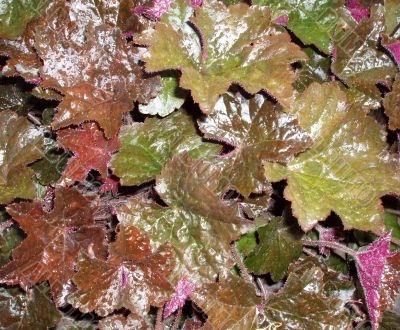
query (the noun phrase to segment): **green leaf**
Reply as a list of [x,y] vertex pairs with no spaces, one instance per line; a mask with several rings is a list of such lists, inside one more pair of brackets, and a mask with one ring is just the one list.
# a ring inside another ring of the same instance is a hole
[[261,299],[255,295],[254,288],[251,284],[247,283],[242,279],[230,274],[227,278],[224,278],[217,283],[207,284],[190,295],[191,298],[208,316],[205,328],[209,327],[216,330],[239,330],[243,329],[254,330],[259,329],[258,324],[258,316],[257,305],[261,303]]
[[303,51],[305,52],[309,59],[301,62],[301,67],[299,71],[298,77],[294,83],[294,87],[295,87],[297,91],[302,92],[313,82],[317,82],[321,83],[326,82],[330,80],[330,61],[329,57],[325,57],[320,55],[316,51],[311,48],[304,48]]
[[33,19],[40,16],[51,2],[51,0],[2,0],[0,8],[0,38],[15,39],[21,35],[24,31],[27,24]]
[[183,104],[185,100],[188,92],[178,87],[179,83],[177,76],[166,76],[161,78],[161,82],[162,86],[160,93],[146,105],[142,104],[139,105],[139,111],[144,114],[155,115],[161,115],[159,116],[164,117],[172,113],[175,109],[179,109]]
[[32,106],[31,102],[32,98],[31,94],[23,89],[19,84],[0,84],[0,111],[7,111],[7,110],[16,112],[20,115],[26,115]]
[[268,225],[257,230],[259,239],[259,243],[252,253],[248,255],[245,260],[245,264],[250,271],[257,275],[271,273],[272,279],[276,283],[285,276],[288,266],[302,254],[302,243],[300,240],[301,235],[298,229],[294,226],[289,224],[281,217],[277,217],[272,219]]
[[386,136],[382,127],[371,117],[347,104],[346,96],[334,82],[321,85],[314,83],[292,105],[288,112],[298,114],[300,125],[309,132],[315,142],[314,146],[309,150],[301,154],[286,165],[265,163],[266,177],[273,181],[278,181],[286,178],[288,183],[284,193],[286,199],[292,202],[293,213],[297,218],[303,230],[307,231],[320,221],[324,220],[332,211],[339,215],[346,229],[354,228],[362,230],[381,231],[383,227],[383,209],[379,198],[388,193],[400,191],[400,169],[399,164],[386,150]]
[[59,179],[63,171],[67,164],[70,154],[59,148],[54,140],[46,138],[45,141],[43,158],[33,163],[30,167],[35,173],[38,180],[40,184],[45,186],[50,184],[54,185]]
[[326,54],[330,53],[331,45],[330,37],[338,19],[337,10],[344,4],[344,0],[258,0],[253,0],[253,3],[267,6],[272,9],[272,15],[274,19],[280,16],[284,15],[288,16],[288,23],[287,27],[306,45],[314,44],[318,48]]
[[161,244],[170,242],[176,254],[176,265],[172,278],[176,283],[181,276],[196,284],[214,281],[219,272],[228,271],[234,263],[231,253],[230,242],[238,238],[245,230],[249,222],[236,216],[236,209],[225,204],[216,194],[220,173],[219,169],[212,164],[202,161],[194,161],[186,154],[181,154],[168,161],[157,179],[156,189],[163,201],[168,204],[168,207],[163,207],[156,203],[144,199],[140,196],[132,199],[118,210],[118,219],[122,224],[130,223],[140,228],[154,242]]
[[384,221],[386,229],[392,231],[392,236],[395,238],[400,239],[400,230],[399,217],[393,214],[386,212],[384,214]]
[[296,154],[307,149],[312,143],[309,135],[298,126],[296,117],[276,111],[272,103],[260,94],[249,100],[238,94],[225,93],[218,101],[212,114],[198,121],[200,130],[204,133],[205,138],[224,142],[235,147],[233,151],[223,157],[220,161],[223,171],[223,184],[225,188],[234,188],[247,197],[252,192],[260,193],[266,190],[268,186],[263,173],[262,162],[266,160],[284,162],[289,161]]
[[390,34],[395,31],[397,27],[400,22],[400,5],[399,1],[395,0],[385,0],[384,2],[385,16],[386,33]]
[[0,121],[2,125],[0,132],[0,203],[6,203],[11,202],[15,197],[26,198],[31,198],[35,197],[35,187],[32,181],[32,177],[35,173],[29,168],[25,166],[33,162],[42,156],[41,150],[43,142],[42,132],[29,123],[27,119],[23,117],[18,117],[15,113],[8,111],[4,111],[0,113]]
[[157,118],[147,118],[143,124],[136,123],[133,125],[124,127],[119,137],[121,146],[120,150],[112,159],[111,163],[115,174],[120,177],[122,185],[139,185],[155,178],[160,172],[166,161],[171,158],[175,154],[186,151],[195,159],[203,158],[211,158],[219,153],[220,146],[213,143],[203,142],[201,138],[197,133],[194,121],[187,112],[180,110],[161,120]]
[[393,84],[391,93],[386,94],[384,99],[383,104],[385,110],[385,114],[389,117],[389,128],[392,130],[400,129],[400,74],[396,75],[396,79]]
[[149,46],[149,52],[145,54],[143,59],[146,63],[146,70],[150,72],[172,69],[181,70],[180,86],[191,91],[192,96],[195,102],[199,103],[201,110],[206,114],[211,113],[219,95],[225,92],[232,83],[239,83],[247,92],[256,93],[264,88],[284,105],[288,104],[293,92],[292,82],[296,79],[290,63],[307,58],[297,45],[291,43],[289,34],[285,31],[279,31],[271,25],[270,13],[269,9],[259,6],[249,6],[243,3],[227,7],[221,2],[214,0],[205,1],[202,6],[195,9],[195,15],[190,18],[190,26],[187,20],[186,10],[177,8],[184,8],[190,5],[184,0],[178,0],[172,6],[172,12],[178,12],[176,20],[180,24],[167,22],[172,19],[167,16],[167,21],[158,22],[154,29],[148,30],[139,38],[135,42]]
[[[22,241],[23,237],[19,231],[15,227],[11,225],[12,226],[6,226],[6,228],[0,228],[0,267],[10,261],[11,254],[14,248]],[[0,211],[0,215],[1,219],[0,226],[5,226],[4,222],[7,221],[5,216],[5,212]]]
[[336,51],[336,59],[332,64],[332,71],[336,75],[348,86],[358,89],[368,96],[379,100],[380,96],[380,92],[376,85],[379,81],[386,82],[390,82],[394,77],[397,71],[395,65],[389,56],[379,49],[378,43],[380,34],[385,31],[383,6],[377,5],[371,8],[371,18],[363,19],[358,25],[349,14],[342,14],[334,34],[333,38]]
[[300,274],[294,272],[290,273],[283,289],[278,295],[272,297],[265,306],[264,312],[266,319],[265,325],[275,329],[290,330],[307,329],[320,330],[333,329],[337,330],[341,329],[346,330],[351,328],[351,323],[349,313],[343,307],[341,300],[337,298],[328,296],[324,293],[325,276],[323,270],[318,267],[314,267],[303,270]]
[[28,290],[26,293],[17,287],[13,288],[0,288],[0,307],[1,311],[0,326],[1,329],[23,330],[27,329],[44,330],[55,326],[60,318],[60,314],[52,302],[49,292],[49,287],[45,282]]

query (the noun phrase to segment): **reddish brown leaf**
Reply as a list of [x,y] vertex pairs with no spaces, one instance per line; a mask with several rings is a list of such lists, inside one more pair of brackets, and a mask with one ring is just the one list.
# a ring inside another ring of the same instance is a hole
[[391,309],[394,307],[396,298],[400,293],[400,253],[398,252],[393,255],[387,258],[386,261],[379,288],[379,296],[380,300],[379,304],[381,313],[387,309]]
[[98,127],[96,123],[84,123],[81,128],[73,129],[66,129],[58,131],[58,141],[63,147],[72,151],[75,156],[69,159],[67,166],[64,171],[61,178],[62,182],[67,184],[71,184],[75,181],[83,181],[91,169],[97,170],[103,178],[107,178],[107,166],[112,154],[119,148],[119,140],[115,137],[109,140],[105,139],[103,133]]
[[117,240],[111,244],[109,259],[105,261],[83,255],[78,264],[78,273],[73,279],[79,290],[71,296],[70,301],[75,307],[86,313],[94,310],[101,316],[107,315],[116,309],[124,307],[130,309],[133,314],[142,315],[149,310],[150,305],[160,307],[169,299],[173,292],[167,277],[174,266],[172,249],[169,244],[162,245],[153,253],[149,239],[145,236],[134,226],[124,226],[120,225]]
[[48,280],[54,297],[58,305],[65,303],[65,291],[70,285],[69,281],[73,275],[76,260],[80,251],[100,257],[105,257],[106,250],[105,245],[105,229],[94,223],[93,215],[97,207],[95,199],[82,196],[76,189],[60,188],[55,191],[54,207],[49,213],[42,209],[42,201],[24,202],[12,204],[7,207],[7,211],[20,226],[23,231],[27,234],[27,238],[13,251],[12,260],[0,269],[0,283],[21,285],[25,290],[37,283]]
[[142,67],[138,63],[139,57],[138,50],[128,43],[120,29],[109,25],[106,18],[100,16],[96,19],[89,18],[90,8],[78,13],[76,7],[84,0],[71,2],[55,1],[47,11],[46,15],[36,29],[35,47],[44,63],[40,73],[43,79],[42,87],[51,87],[59,90],[66,95],[58,107],[52,125],[55,130],[72,124],[79,124],[85,121],[96,120],[104,130],[106,137],[115,136],[120,126],[123,113],[132,111],[134,99],[145,103],[158,92],[161,87],[158,77],[144,79]]

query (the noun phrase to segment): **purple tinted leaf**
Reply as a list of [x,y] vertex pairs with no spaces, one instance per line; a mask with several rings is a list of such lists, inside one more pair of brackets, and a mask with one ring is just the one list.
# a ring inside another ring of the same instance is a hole
[[369,9],[366,8],[359,3],[358,0],[349,0],[347,4],[347,8],[350,12],[353,18],[358,22],[360,22],[363,18],[368,17],[369,17],[370,13]]
[[287,26],[289,18],[287,15],[284,15],[277,17],[273,22],[276,24],[284,26]]
[[143,15],[152,20],[156,21],[160,20],[161,16],[166,12],[168,11],[170,6],[173,1],[174,0],[154,0],[152,4],[152,6],[145,6],[141,5],[134,8],[134,13]]
[[[322,241],[326,241],[335,242],[339,241],[343,239],[341,236],[340,232],[335,228],[328,228],[320,226],[316,228],[319,234],[319,240]],[[325,247],[320,247],[320,252],[325,255],[329,255],[331,253],[330,252],[329,248]]]
[[384,46],[392,55],[398,65],[400,65],[400,41],[395,41],[395,42],[384,45]]
[[378,291],[382,281],[382,277],[387,258],[391,256],[390,248],[391,236],[391,232],[388,232],[370,245],[369,245],[367,249],[357,253],[357,269],[360,281],[363,288],[366,302],[371,321],[374,329],[377,327],[380,316],[379,304],[380,300]]
[[166,303],[164,313],[164,318],[168,317],[173,313],[179,308],[183,307],[185,301],[190,294],[195,291],[196,287],[193,283],[189,281],[185,278],[181,278],[183,279],[180,279],[175,289],[175,294],[171,300]]

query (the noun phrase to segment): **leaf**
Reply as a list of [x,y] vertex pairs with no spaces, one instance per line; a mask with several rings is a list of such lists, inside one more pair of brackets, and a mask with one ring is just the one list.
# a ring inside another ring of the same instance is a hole
[[321,329],[351,329],[351,323],[349,314],[339,299],[334,297],[327,296],[324,292],[324,272],[318,267],[314,267],[303,270],[302,274],[290,273],[283,289],[278,295],[272,297],[265,306],[264,311],[266,319],[266,325],[278,329],[292,330],[305,329],[311,329],[316,330]]
[[[388,232],[366,248],[357,252],[357,270],[360,282],[363,288],[369,315],[374,329],[376,329],[381,315],[380,297],[379,293],[382,282],[382,278],[387,260],[391,256],[390,249],[391,232]],[[399,258],[398,254],[395,258]],[[391,272],[388,268],[387,272]],[[384,283],[384,285],[388,285],[388,283]]]
[[0,84],[0,111],[11,111],[15,112],[20,115],[26,115],[31,106],[31,94],[28,92],[22,89],[20,85],[16,84]]
[[[10,259],[12,251],[22,240],[22,237],[17,229],[12,226],[12,220],[8,220],[0,223],[0,267],[7,263]],[[0,217],[3,217],[2,213]]]
[[153,0],[151,6],[145,6],[141,5],[134,8],[134,13],[143,15],[154,21],[159,20],[165,12],[167,12],[173,0]]
[[385,20],[386,30],[388,34],[392,34],[396,29],[398,25],[400,22],[400,5],[398,1],[396,0],[385,0],[384,3],[385,15]]
[[157,118],[147,118],[143,124],[139,123],[129,126],[124,127],[120,134],[119,138],[121,147],[118,153],[113,157],[111,162],[114,174],[121,178],[122,185],[139,185],[155,178],[160,172],[167,160],[171,158],[176,154],[186,151],[195,159],[203,158],[204,159],[211,158],[219,153],[221,147],[212,143],[203,142],[201,138],[198,134],[192,118],[186,111],[180,110],[161,120]]
[[55,329],[56,330],[94,330],[98,328],[89,320],[80,320],[78,321],[73,318],[65,316],[63,316]]
[[392,236],[397,239],[400,239],[400,223],[398,223],[398,216],[395,215],[385,211],[384,216],[385,227],[389,232],[389,229],[392,233]]
[[126,317],[119,315],[113,315],[104,319],[100,320],[99,325],[99,330],[133,330],[131,329],[140,330],[147,330],[152,327],[147,324],[145,320],[139,316],[131,314]]
[[0,111],[0,121],[2,125],[0,132],[0,203],[5,204],[11,202],[15,197],[24,198],[33,198],[35,195],[35,187],[32,181],[32,177],[34,173],[31,169],[26,166],[41,157],[42,153],[41,150],[43,142],[42,131],[30,124],[27,119],[23,117],[19,117],[14,113],[10,111]]
[[216,194],[220,172],[214,165],[200,160],[196,161],[191,159],[188,154],[179,154],[168,161],[156,181],[156,190],[168,207],[162,207],[158,204],[137,197],[132,199],[118,209],[117,214],[119,221],[124,224],[132,224],[139,227],[154,243],[161,244],[170,242],[175,252],[176,258],[176,266],[172,275],[172,283],[177,283],[179,279],[183,277],[198,286],[206,282],[214,281],[218,273],[229,270],[234,263],[231,253],[230,242],[238,238],[248,224],[245,220],[238,217],[235,208],[227,206]]
[[235,148],[232,152],[224,156],[223,178],[227,186],[235,189],[247,197],[252,192],[261,193],[267,187],[263,173],[262,161],[273,161],[286,162],[293,158],[295,154],[305,150],[312,144],[309,135],[300,128],[295,117],[276,111],[271,103],[258,93],[254,98],[248,100],[240,96],[227,93],[222,96],[216,104],[213,113],[199,121],[199,128],[204,134],[206,138],[225,142]]
[[379,299],[379,309],[382,314],[386,309],[392,309],[396,307],[396,300],[398,299],[400,292],[400,252],[396,252],[387,258],[382,275],[380,285],[378,289]]
[[396,73],[396,69],[394,64],[390,58],[385,53],[378,49],[378,42],[380,34],[385,28],[384,24],[383,7],[378,5],[371,8],[371,18],[362,20],[359,24],[351,22],[349,17],[342,15],[335,32],[333,38],[336,51],[336,59],[332,64],[332,69],[333,73],[349,86],[360,90],[371,97],[380,99],[380,92],[376,85],[379,82],[390,81]]
[[330,59],[319,54],[311,48],[304,48],[303,51],[305,52],[309,59],[305,61],[300,62],[301,68],[299,71],[298,77],[294,83],[294,86],[297,91],[302,92],[313,82],[317,82],[321,83],[326,82],[330,80]]
[[69,285],[69,281],[73,275],[77,257],[81,250],[89,254],[94,254],[100,257],[105,255],[105,228],[94,223],[93,216],[96,209],[96,200],[92,197],[84,197],[75,189],[60,188],[55,190],[54,208],[48,212],[42,208],[42,201],[24,202],[9,205],[6,210],[20,226],[27,236],[18,247],[13,250],[12,260],[0,269],[0,282],[11,285],[18,284],[26,290],[37,283],[48,280],[57,305],[63,305],[65,297],[65,291]]
[[44,11],[51,1],[52,0],[23,0],[19,1],[11,0],[3,0],[0,9],[0,38],[14,39],[18,37],[23,33],[28,22],[37,17]]
[[45,330],[54,326],[55,326],[60,318],[60,313],[56,308],[51,300],[49,293],[49,287],[45,282],[30,289],[25,293],[19,287],[11,288],[6,288],[0,287],[0,307],[2,312],[2,316],[0,319],[0,328],[10,330],[19,330],[30,329]]
[[300,126],[306,130],[316,142],[311,149],[301,154],[286,165],[266,163],[265,168],[267,178],[272,181],[278,181],[287,178],[288,185],[285,189],[285,198],[292,202],[292,209],[303,230],[307,231],[314,227],[318,222],[323,220],[333,211],[340,217],[346,229],[354,228],[367,231],[381,231],[383,227],[383,210],[379,198],[388,193],[399,191],[400,173],[399,163],[386,151],[386,136],[381,126],[370,117],[346,103],[346,97],[335,82],[321,85],[314,83],[298,99],[288,111],[297,114]]
[[288,20],[287,27],[306,45],[314,44],[318,49],[327,54],[330,52],[330,42],[331,33],[338,19],[337,11],[339,7],[343,5],[344,1],[342,0],[289,0],[254,0],[253,3],[267,6],[272,9],[272,16],[274,19],[283,15],[288,16]]
[[257,230],[259,239],[259,243],[252,253],[248,255],[245,260],[245,264],[250,271],[257,275],[271,273],[272,281],[277,282],[285,276],[288,266],[302,254],[302,244],[299,238],[299,232],[296,233],[296,228],[292,225],[287,224],[283,218],[275,217],[271,221],[267,226],[262,227]]
[[390,93],[386,94],[383,103],[386,115],[389,117],[389,128],[392,130],[400,129],[400,75],[397,75],[394,83],[392,87],[392,91]]
[[63,173],[61,179],[62,183],[69,185],[76,181],[83,181],[91,170],[97,170],[104,180],[108,175],[108,164],[113,153],[119,149],[119,142],[117,136],[109,140],[106,140],[103,133],[95,123],[84,123],[80,128],[72,129],[68,128],[57,132],[59,144],[65,148],[70,150],[74,153],[73,157],[69,159],[68,164]]
[[[0,39],[0,53],[9,58],[6,63],[6,65],[2,68],[2,72],[6,77],[11,77],[19,75],[29,82],[36,83],[40,82],[39,71],[41,64],[40,60],[34,48],[34,34],[38,21],[36,20],[28,24],[27,27],[21,36],[14,40],[4,39]],[[48,4],[49,1],[45,0]]]
[[188,92],[178,87],[179,83],[177,76],[166,76],[161,78],[162,89],[159,94],[146,105],[142,104],[139,105],[139,111],[144,114],[154,115],[158,115],[164,117],[172,113],[175,109],[179,109],[185,101]]
[[191,294],[192,299],[208,316],[205,327],[209,326],[212,329],[219,330],[247,329],[251,330],[259,329],[258,324],[258,317],[257,306],[262,300],[255,295],[254,288],[251,284],[246,283],[243,279],[229,274],[228,277],[223,279],[217,283],[206,284],[199,290]]
[[164,318],[166,318],[173,314],[178,308],[182,308],[185,304],[186,300],[191,293],[195,291],[196,287],[196,286],[185,278],[181,278],[175,288],[175,295],[165,304],[164,311]]
[[385,311],[383,314],[383,319],[381,324],[382,326],[382,330],[399,330],[400,328],[399,323],[400,325],[400,315],[394,312],[390,311]]
[[368,9],[369,8],[366,8],[356,0],[348,0],[347,3],[347,8],[350,12],[352,16],[358,23],[363,19],[369,17],[370,13]]
[[202,111],[207,114],[212,112],[219,95],[225,92],[233,82],[239,84],[247,91],[253,93],[265,89],[284,105],[288,104],[293,92],[292,83],[295,77],[290,64],[306,57],[299,47],[290,42],[290,36],[284,31],[280,32],[271,26],[270,13],[268,9],[258,6],[249,6],[243,3],[227,7],[221,2],[215,0],[205,1],[202,6],[195,9],[195,16],[191,16],[189,26],[185,0],[178,0],[170,7],[173,13],[177,12],[181,25],[168,22],[168,16],[156,25],[154,30],[148,30],[139,38],[135,42],[149,46],[149,51],[143,58],[146,63],[146,70],[150,72],[172,69],[181,70],[180,86],[185,89],[189,89],[195,102],[199,104]]
[[69,301],[75,308],[79,308],[84,313],[94,311],[101,316],[105,316],[117,309],[124,307],[137,315],[142,315],[150,310],[150,305],[160,307],[166,302],[172,293],[172,289],[168,281],[168,275],[174,265],[172,248],[167,244],[161,246],[153,252],[149,239],[134,226],[120,225],[117,229],[117,238],[115,242],[110,244],[110,252],[107,261],[82,255],[77,266],[77,273],[73,280],[79,290],[70,296]]
[[[58,129],[73,124],[79,124],[85,121],[96,120],[104,130],[106,138],[110,138],[116,135],[121,124],[123,114],[132,110],[134,101],[147,102],[150,98],[155,96],[160,87],[158,77],[144,78],[142,68],[138,63],[139,57],[138,50],[127,42],[120,29],[103,23],[100,16],[95,24],[86,23],[88,13],[84,10],[75,22],[72,18],[76,7],[72,4],[60,2],[55,2],[47,11],[46,15],[36,29],[35,40],[35,46],[43,62],[40,74],[44,81],[40,84],[44,88],[55,88],[65,95],[63,100],[59,105],[52,124],[53,129]],[[91,10],[89,6],[86,10]]]
[[34,170],[36,177],[40,184],[45,186],[50,184],[54,186],[59,179],[67,163],[69,157],[69,153],[65,152],[57,146],[56,142],[53,139],[45,138],[44,142],[45,141],[43,158],[33,163],[30,167]]

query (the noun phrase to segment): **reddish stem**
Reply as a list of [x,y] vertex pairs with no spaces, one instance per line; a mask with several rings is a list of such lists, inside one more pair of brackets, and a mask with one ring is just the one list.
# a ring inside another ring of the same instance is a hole
[[330,241],[316,241],[306,240],[302,240],[303,245],[321,247],[325,247],[342,251],[353,257],[356,261],[358,259],[356,251],[342,244]]

